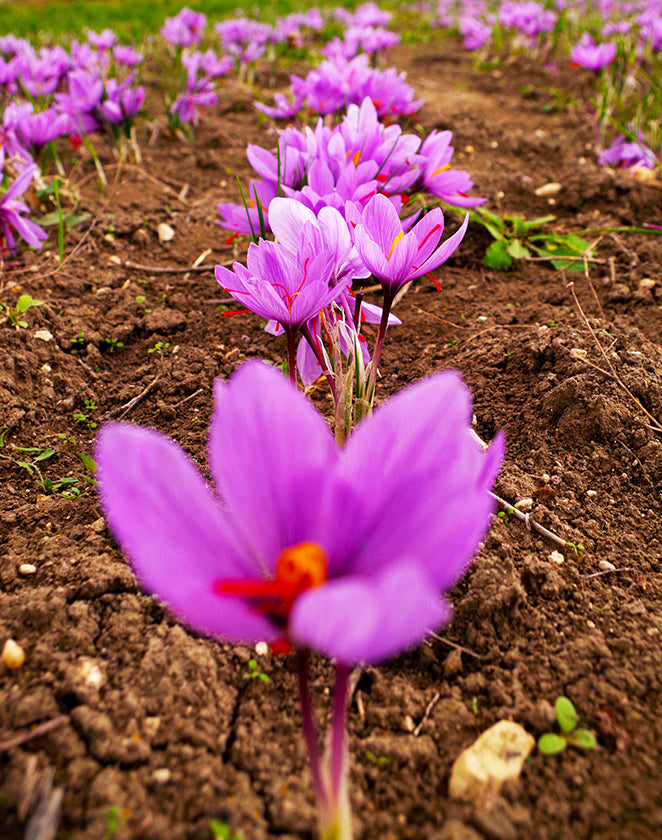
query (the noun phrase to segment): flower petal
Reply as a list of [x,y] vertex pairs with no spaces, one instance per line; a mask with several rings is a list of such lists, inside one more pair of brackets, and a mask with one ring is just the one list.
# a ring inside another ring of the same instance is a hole
[[[402,391],[356,428],[342,451],[342,461],[336,476],[335,499],[330,503],[336,512],[332,531],[324,538],[333,562],[333,574],[369,574],[405,556],[414,557],[423,564],[439,589],[447,588],[460,577],[489,526],[493,504],[489,491],[503,459],[504,449],[502,436],[498,436],[486,452],[481,450],[470,431],[471,401],[469,392],[456,371],[446,371],[428,378]],[[371,487],[372,493],[355,493],[352,488]]]
[[440,597],[421,565],[414,562],[402,561],[370,577],[349,576],[307,591],[296,601],[290,619],[290,635],[296,643],[314,648],[344,664],[377,663],[416,644],[430,631],[440,626],[449,618],[450,608]]
[[216,498],[193,463],[178,445],[156,432],[127,424],[110,424],[100,431],[94,456],[99,465],[100,494],[103,510],[113,532],[146,590],[158,596],[176,616],[196,630],[240,643],[275,638],[277,631],[268,620],[251,610],[241,600],[222,598],[213,592],[214,583],[220,579],[258,576],[259,572],[239,552],[231,527]]
[[215,409],[210,429],[209,462],[221,497],[236,518],[246,550],[267,574],[273,571],[278,554],[287,547],[313,540],[329,471],[333,469],[339,456],[339,450],[326,423],[304,396],[293,387],[278,370],[258,360],[243,365],[227,385],[218,380],[215,390]]

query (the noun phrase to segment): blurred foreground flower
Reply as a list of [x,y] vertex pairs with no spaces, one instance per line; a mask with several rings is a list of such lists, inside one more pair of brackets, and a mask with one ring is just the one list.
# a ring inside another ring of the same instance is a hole
[[[165,601],[171,611],[195,630],[232,642],[250,644],[263,640],[286,649],[296,647],[306,744],[321,814],[322,838],[345,840],[351,836],[346,783],[347,757],[345,720],[349,669],[355,662],[377,663],[410,647],[449,618],[450,608],[441,595],[460,578],[488,527],[493,506],[489,491],[503,459],[503,438],[500,434],[488,450],[482,452],[471,433],[471,396],[457,373],[443,371],[401,392],[357,427],[341,450],[322,417],[277,370],[259,362],[247,362],[228,384],[217,382],[208,456],[216,494],[178,445],[154,431],[126,424],[111,424],[102,430],[97,447],[102,505],[109,524],[146,589]],[[307,676],[308,653],[313,648],[337,661],[336,688],[328,762],[320,760]]]

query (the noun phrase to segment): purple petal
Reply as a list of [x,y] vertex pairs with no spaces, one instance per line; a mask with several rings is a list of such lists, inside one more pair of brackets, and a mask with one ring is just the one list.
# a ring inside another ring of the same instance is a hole
[[417,269],[411,277],[417,277],[435,269],[445,262],[455,251],[459,246],[466,232],[469,221],[469,214],[467,214],[461,227],[450,237],[421,265]]
[[416,644],[430,631],[438,627],[449,618],[450,610],[421,566],[414,562],[401,562],[369,577],[346,577],[307,591],[296,601],[290,619],[290,635],[299,644],[315,648],[344,664],[377,663]]
[[303,395],[297,391],[277,369],[254,360],[243,365],[227,385],[217,381],[215,392],[215,409],[210,429],[209,463],[222,499],[236,517],[246,548],[265,571],[273,571],[278,554],[285,548],[316,539],[314,533],[329,472],[337,461],[339,452],[328,426]]
[[[460,577],[489,526],[493,504],[489,491],[503,459],[504,445],[502,435],[497,437],[487,452],[481,450],[470,433],[471,397],[458,372],[446,371],[428,378],[402,391],[377,410],[372,418],[359,424],[342,451],[342,463],[333,505],[336,512],[333,531],[325,537],[334,574],[370,574],[390,563],[412,556],[423,564],[439,589],[445,589]],[[371,488],[371,493],[359,493],[355,488]]]
[[166,602],[173,613],[196,630],[241,643],[276,638],[277,632],[268,620],[246,607],[242,600],[218,597],[212,589],[217,580],[238,577],[259,578],[259,571],[237,549],[236,541],[218,501],[193,463],[178,445],[156,432],[127,424],[111,424],[102,430],[97,440],[95,455],[98,465],[102,508],[116,539],[129,558],[145,589]]

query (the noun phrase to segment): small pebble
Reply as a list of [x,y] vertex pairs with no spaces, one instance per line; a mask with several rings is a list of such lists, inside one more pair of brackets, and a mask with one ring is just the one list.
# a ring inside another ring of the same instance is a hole
[[159,768],[154,770],[152,774],[154,781],[160,784],[165,784],[170,780],[171,776],[171,771],[167,768]]
[[22,647],[13,639],[8,639],[5,643],[2,653],[2,661],[6,668],[13,670],[17,670],[22,666],[25,660],[25,653]]
[[592,497],[597,495],[597,491],[591,489],[587,491],[587,496]]
[[548,197],[556,195],[561,191],[562,187],[561,183],[555,182],[549,182],[535,189],[534,194],[539,197]]
[[520,499],[515,505],[515,508],[520,511],[526,513],[531,511],[533,507],[533,499],[528,497]]
[[269,647],[267,643],[263,641],[259,641],[255,646],[255,651],[256,655],[261,656],[266,655],[269,651]]
[[595,629],[596,625],[595,624],[592,620],[588,619],[586,623],[588,628],[591,629]]
[[403,728],[408,732],[413,732],[415,728],[415,724],[412,717],[410,715],[406,715],[403,722]]
[[498,148],[498,142],[494,140],[490,142],[490,146],[493,150],[494,149]]
[[40,329],[35,332],[34,337],[35,339],[39,339],[47,342],[53,340],[53,334],[49,330],[45,329]]
[[612,572],[616,570],[615,565],[610,562],[602,559],[599,563],[599,569],[603,571],[608,571]]
[[638,286],[643,289],[649,290],[655,287],[657,281],[655,279],[646,277],[647,278],[642,278]]
[[464,153],[470,154],[474,152],[474,147],[471,145],[466,145],[464,151],[466,152]]
[[165,223],[160,223],[157,229],[158,237],[161,242],[168,242],[172,240],[175,236],[175,232],[173,228],[169,225]]
[[18,571],[20,575],[27,576],[34,575],[38,569],[35,565],[27,563],[23,563],[18,566]]
[[563,564],[565,561],[564,555],[555,549],[549,556],[549,560],[558,564]]

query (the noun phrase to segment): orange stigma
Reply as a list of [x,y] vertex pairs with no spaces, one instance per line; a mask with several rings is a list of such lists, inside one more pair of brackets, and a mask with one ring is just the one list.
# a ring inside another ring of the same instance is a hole
[[262,613],[284,629],[296,598],[305,590],[323,585],[327,578],[327,561],[325,553],[317,543],[307,542],[284,549],[278,556],[276,563],[275,578],[266,580],[258,579],[240,579],[215,581],[214,590],[217,594],[227,597],[237,597],[243,599],[255,610]]

